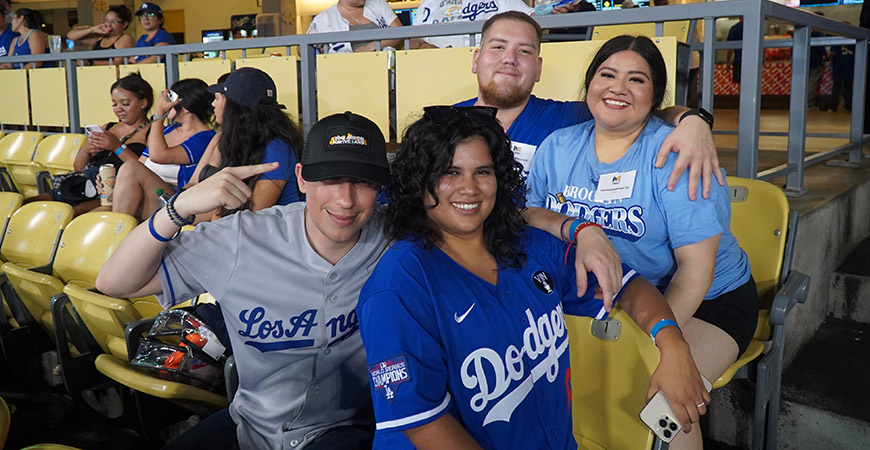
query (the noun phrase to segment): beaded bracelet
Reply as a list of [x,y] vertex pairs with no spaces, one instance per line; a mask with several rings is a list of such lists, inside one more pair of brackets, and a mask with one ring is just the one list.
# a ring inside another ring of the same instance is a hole
[[179,189],[166,203],[167,212],[171,221],[177,226],[181,227],[194,224],[195,219],[195,215],[190,217],[186,219],[182,218],[177,212],[174,207],[174,203],[177,198],[181,192]]
[[154,228],[153,221],[158,211],[161,209],[159,208],[153,212],[148,221],[149,230],[152,236],[157,240],[161,242],[168,242],[172,240],[177,237],[178,233],[168,238],[164,237],[157,233],[156,229]]

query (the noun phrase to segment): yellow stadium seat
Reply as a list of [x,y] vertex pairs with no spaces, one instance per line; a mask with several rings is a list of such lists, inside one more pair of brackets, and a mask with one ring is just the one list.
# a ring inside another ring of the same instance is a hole
[[34,202],[22,206],[13,213],[9,221],[0,249],[0,257],[5,262],[11,262],[25,268],[29,268],[49,264],[55,251],[60,234],[73,217],[72,207],[67,204],[59,202]]
[[77,87],[80,122],[82,126],[94,124],[103,124],[107,122],[117,120],[112,111],[110,87],[118,78],[118,66],[85,66],[76,68],[77,74]]
[[31,161],[38,143],[44,138],[41,132],[28,131],[14,132],[7,135],[0,140],[0,172],[0,182],[4,191],[14,191],[14,186],[5,167],[5,162],[10,160],[15,161]]
[[[55,253],[61,232],[73,217],[73,210],[68,204],[56,202],[36,202],[25,205],[14,212],[8,222],[0,248],[0,257],[4,262],[13,263],[25,268],[49,265]],[[51,324],[51,316],[47,309],[29,310],[14,290],[4,272],[0,276],[0,286],[5,303],[4,310],[8,310],[7,320],[0,322],[0,342],[5,358],[13,367],[17,367],[17,363],[29,356],[50,349],[51,342],[42,330],[43,326]]]
[[[621,25],[617,25],[597,26],[593,28],[591,40],[605,41],[620,35],[646,36],[651,38],[655,37],[655,24],[651,22],[647,23],[636,23]],[[677,41],[687,43],[690,20],[678,21],[664,22],[662,36],[670,36],[675,37]]]
[[41,126],[70,127],[69,119],[68,102],[58,100],[68,98],[66,79],[66,69],[62,67],[42,68],[29,71],[29,83],[31,110],[31,125]]
[[[397,137],[400,143],[405,129],[422,115],[423,106],[452,104],[475,97],[478,90],[476,76],[471,72],[473,48],[445,48],[437,49],[405,50],[396,52],[396,105]],[[437,86],[437,89],[421,89],[421,86]]]
[[21,125],[30,125],[30,105],[27,72],[26,68],[17,70],[4,70],[0,71],[0,96],[3,100],[3,106],[0,110],[0,122],[6,125],[10,124]]
[[93,358],[100,350],[99,345],[84,326],[73,326],[75,315],[65,303],[51,301],[56,296],[62,293],[65,284],[74,284],[88,288],[93,287],[99,269],[130,230],[137,226],[137,221],[129,215],[109,212],[95,212],[82,215],[70,222],[64,230],[53,262],[36,270],[29,270],[10,262],[2,267],[21,302],[39,322],[47,333],[54,338],[60,361],[64,383],[72,396],[78,399],[82,391],[95,383]]
[[44,138],[37,147],[33,155],[32,161],[6,160],[6,167],[18,192],[22,193],[27,198],[50,191],[49,174],[67,173],[73,171],[73,164],[77,153],[87,142],[85,134],[55,134]]
[[744,354],[714,384],[714,389],[723,386],[729,382],[738,369],[761,355],[765,345],[767,350],[758,362],[753,420],[753,450],[776,448],[782,364],[786,332],[785,328],[787,315],[796,304],[805,302],[809,291],[810,277],[791,268],[799,215],[796,211],[791,211],[786,198],[781,189],[767,182],[728,176],[727,180],[731,197],[731,230],[749,258],[752,274],[757,286],[759,298],[759,319],[753,342]]
[[[0,227],[0,244],[2,244],[3,237],[5,234],[8,223],[13,213],[20,207],[24,197],[20,194],[11,192],[0,192],[0,220],[2,220],[2,227]],[[11,311],[5,300],[2,300],[5,316],[3,317],[11,327],[19,327]]]
[[[390,135],[389,105],[388,52],[370,52],[335,54],[317,54],[316,64],[317,74],[317,110],[319,119],[334,114],[349,111],[362,115],[377,124],[387,141]],[[353,83],[348,82],[349,71],[353,73]],[[359,89],[363,85],[366,89]]]
[[651,449],[656,436],[639,418],[639,413],[643,409],[650,376],[658,364],[660,353],[651,340],[624,311],[616,307],[605,322],[591,318],[566,315],[565,320],[570,339],[571,387],[574,434],[580,449],[591,450],[614,449]]
[[[51,313],[50,301],[53,296],[62,292],[64,284],[70,282],[92,288],[100,267],[111,254],[129,230],[136,226],[136,221],[130,216],[118,213],[87,213],[70,222],[72,211],[69,205],[61,204],[70,209],[57,212],[57,217],[63,216],[69,224],[63,231],[53,262],[31,271],[32,261],[4,263],[3,269],[20,301],[50,336],[54,336],[54,328]],[[58,234],[52,228],[43,232],[43,236],[50,236]],[[17,212],[9,226],[13,227]],[[53,204],[58,202],[44,202],[41,204]],[[29,204],[19,210],[24,211]]]
[[11,412],[8,406],[1,396],[0,399],[0,450],[4,448],[10,427],[11,423]]

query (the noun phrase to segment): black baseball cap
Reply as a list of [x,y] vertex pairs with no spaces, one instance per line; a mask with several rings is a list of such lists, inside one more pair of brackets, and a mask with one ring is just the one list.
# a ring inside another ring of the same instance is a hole
[[274,107],[285,109],[284,105],[278,104],[276,87],[272,78],[260,69],[249,67],[243,67],[230,73],[224,82],[209,86],[208,91],[214,93],[222,93],[232,100],[250,108],[267,107]]
[[160,6],[153,3],[145,2],[137,9],[135,13],[136,17],[146,13],[154,13],[159,17],[163,18],[163,12]]
[[326,117],[317,122],[310,130],[304,146],[301,160],[302,168],[301,177],[307,181],[319,181],[332,178],[349,178],[361,180],[382,186],[388,184],[390,177],[389,164],[387,160],[385,139],[378,126],[369,119],[351,112],[346,112]]

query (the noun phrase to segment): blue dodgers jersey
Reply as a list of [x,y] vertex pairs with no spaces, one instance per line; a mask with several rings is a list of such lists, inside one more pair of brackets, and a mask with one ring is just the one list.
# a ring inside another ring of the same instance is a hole
[[[590,272],[590,286],[585,297],[577,299],[574,266],[563,264],[564,244],[535,228],[523,232],[527,262],[521,269],[500,269],[495,287],[461,267],[437,247],[425,248],[411,241],[400,241],[387,251],[363,288],[357,310],[367,356],[371,390],[377,423],[374,449],[414,448],[401,430],[421,426],[449,413],[486,449],[529,449],[529,441],[551,449],[577,449],[572,434],[568,338],[563,316],[563,304],[577,314],[603,318],[606,314],[600,301],[592,297],[596,281]],[[634,273],[626,267],[626,274]]]
[[[511,141],[515,159],[523,165],[524,175],[528,177],[531,161],[539,145],[555,130],[581,123],[593,119],[586,102],[566,102],[547,99],[540,99],[532,94],[527,105],[505,133]],[[474,98],[457,104],[456,106],[473,106],[478,98]]]
[[[656,153],[672,128],[654,115],[629,150],[618,160],[609,164],[599,162],[594,149],[594,121],[557,131],[544,141],[534,159],[528,180],[527,205],[543,207],[571,216],[596,222],[604,228],[623,260],[664,292],[677,267],[673,249],[698,242],[721,233],[716,260],[714,280],[704,299],[711,299],[736,288],[748,281],[750,274],[748,259],[730,231],[730,199],[727,186],[712,185],[710,199],[704,200],[698,186],[698,201],[688,200],[688,172],[682,175],[673,191],[667,191],[667,183],[677,157],[672,152],[663,168],[654,168]],[[616,200],[596,201],[600,182],[610,187],[632,171],[636,171],[629,197]]]

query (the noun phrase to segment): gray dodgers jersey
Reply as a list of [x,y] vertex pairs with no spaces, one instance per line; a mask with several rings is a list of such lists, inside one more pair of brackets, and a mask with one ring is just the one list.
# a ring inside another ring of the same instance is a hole
[[184,233],[167,247],[159,274],[164,293],[159,298],[165,308],[203,292],[209,292],[220,302],[239,370],[239,389],[230,407],[231,415],[238,426],[237,435],[242,449],[301,449],[326,430],[338,426],[372,422],[371,413],[359,414],[361,407],[369,408],[370,397],[367,381],[366,359],[361,340],[355,310],[360,290],[388,245],[377,213],[362,230],[360,240],[334,267],[311,248],[305,234],[303,202],[256,212],[241,212],[214,222],[198,225],[194,231]]

